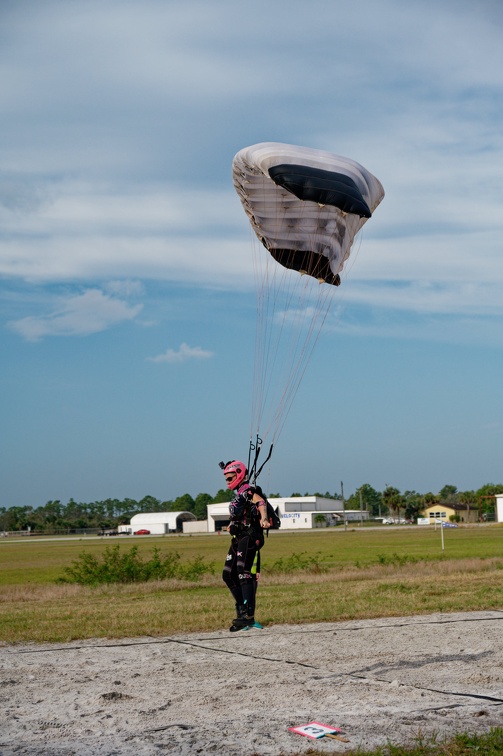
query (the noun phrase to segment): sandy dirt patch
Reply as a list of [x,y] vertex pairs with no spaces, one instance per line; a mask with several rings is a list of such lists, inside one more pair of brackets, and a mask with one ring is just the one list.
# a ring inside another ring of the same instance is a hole
[[[101,756],[168,753],[180,755],[213,753],[237,756],[290,754],[315,746],[322,753],[340,753],[359,746],[370,748],[388,742],[408,742],[420,733],[446,735],[461,731],[481,732],[503,723],[503,612],[490,611],[293,626],[282,626],[232,633],[226,631],[155,638],[145,637],[117,641],[100,639],[61,644],[3,645],[0,656],[1,710],[0,751],[3,756],[14,754]],[[342,728],[349,744],[326,739],[315,741],[290,733],[288,727],[315,720]]]

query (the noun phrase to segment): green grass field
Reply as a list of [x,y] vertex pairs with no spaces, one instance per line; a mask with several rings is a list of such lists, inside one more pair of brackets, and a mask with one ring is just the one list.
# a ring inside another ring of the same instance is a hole
[[[215,630],[227,627],[234,611],[232,600],[220,577],[228,542],[228,535],[215,535],[101,539],[15,539],[0,541],[0,641],[60,641],[95,637],[126,637]],[[263,624],[319,622],[388,616],[503,608],[503,527],[497,526],[445,529],[443,552],[440,531],[429,528],[332,529],[289,533],[285,531],[271,533],[262,551],[262,571],[257,603],[257,616]],[[116,542],[126,551],[134,544],[147,559],[156,545],[164,553],[172,549],[179,553],[182,564],[202,555],[206,563],[214,563],[214,574],[207,574],[197,583],[174,580],[93,588],[56,583],[66,568],[84,552],[99,555]]]
[[[0,640],[6,642],[59,642],[88,638],[113,638],[168,635],[173,633],[211,631],[227,627],[234,611],[233,602],[221,580],[221,571],[228,544],[228,535],[99,539],[13,539],[0,541]],[[445,529],[443,552],[441,548],[441,532],[429,528],[333,529],[296,533],[272,532],[263,549],[257,616],[265,624],[316,622],[503,608],[503,527],[497,526]],[[175,550],[185,564],[200,555],[215,568],[197,583],[173,580],[92,588],[57,582],[68,566],[84,552],[99,556],[118,542],[122,552],[136,545],[146,560],[156,545],[164,553]],[[458,734],[447,740],[420,741],[414,746],[389,745],[372,751],[352,750],[346,753],[356,756],[466,756],[474,752],[490,756],[502,753],[503,729],[497,729],[481,735]],[[319,752],[309,748],[305,755]]]
[[[479,756],[500,756],[503,751],[503,728],[493,728],[486,734],[471,734],[465,733],[456,735],[450,738],[441,738],[435,737],[428,739],[421,737],[417,737],[417,744],[406,746],[391,744],[371,751],[359,749],[344,750],[345,756],[471,756],[475,753]],[[289,756],[319,756],[320,750],[310,747],[307,751],[299,752]]]

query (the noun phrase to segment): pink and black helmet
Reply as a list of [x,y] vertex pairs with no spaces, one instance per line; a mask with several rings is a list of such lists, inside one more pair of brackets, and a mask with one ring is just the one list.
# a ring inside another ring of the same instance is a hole
[[227,489],[235,489],[240,486],[243,481],[247,478],[247,469],[245,465],[241,461],[233,460],[235,461],[228,462],[223,469],[224,477],[225,475],[226,479],[229,473],[235,473],[235,477],[231,480],[227,482]]

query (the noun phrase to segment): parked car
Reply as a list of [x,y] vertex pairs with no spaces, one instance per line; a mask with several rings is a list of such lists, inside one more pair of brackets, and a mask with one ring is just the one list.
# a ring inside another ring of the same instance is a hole
[[395,525],[408,524],[413,524],[410,520],[394,518],[387,518],[389,519],[384,518],[383,520],[383,524]]
[[150,531],[146,529],[141,529],[139,530],[134,532],[134,535],[149,535],[150,533]]

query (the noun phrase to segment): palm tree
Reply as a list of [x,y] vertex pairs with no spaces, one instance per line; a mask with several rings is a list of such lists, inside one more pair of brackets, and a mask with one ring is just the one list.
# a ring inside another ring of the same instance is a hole
[[466,507],[466,522],[470,522],[470,505],[475,503],[475,491],[467,491],[459,493],[458,498],[460,504],[464,504]]
[[398,512],[398,521],[400,518],[400,509],[403,503],[403,500],[399,490],[391,486],[387,486],[382,495],[383,502],[388,508],[392,510],[394,516],[393,519],[395,519],[395,513]]
[[423,503],[424,509],[439,503],[439,499],[438,495],[431,493],[433,492],[429,492],[423,495]]

